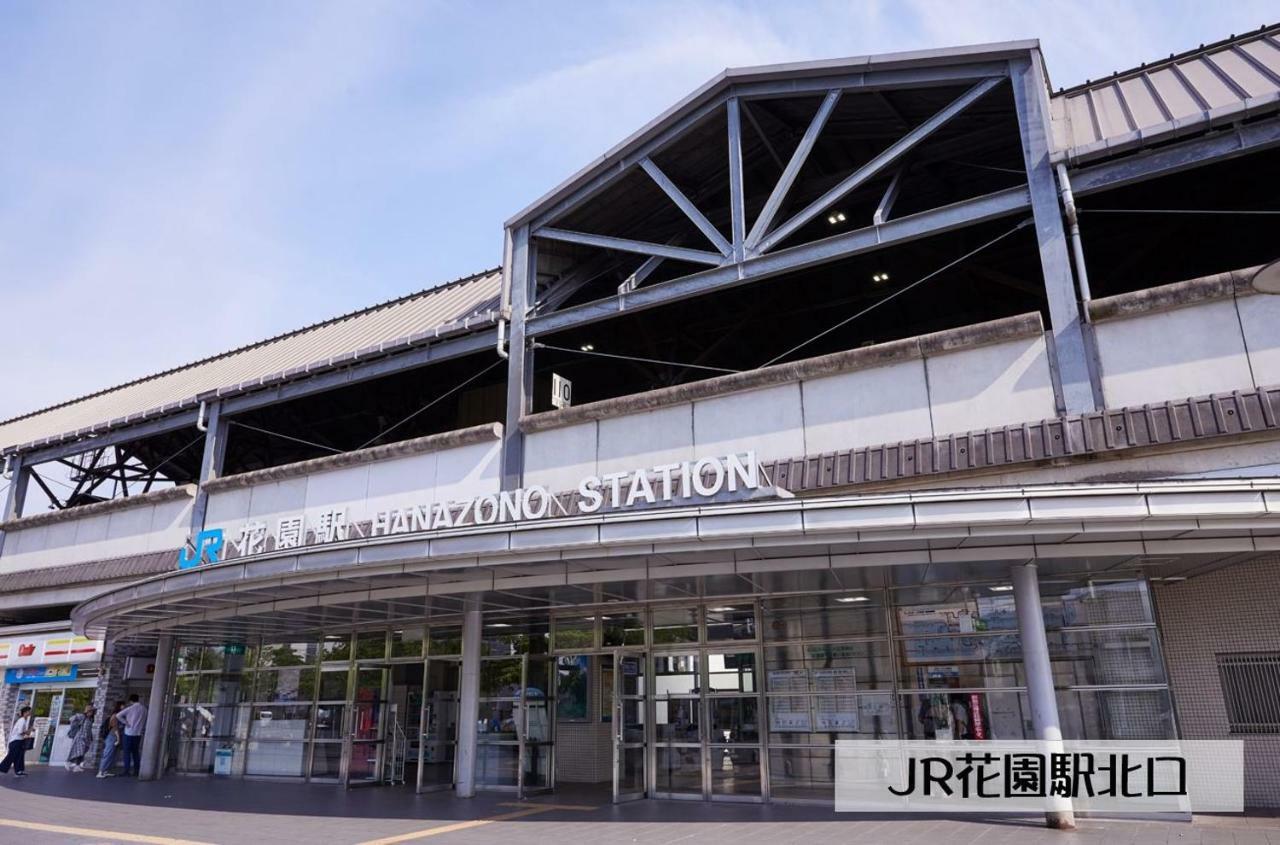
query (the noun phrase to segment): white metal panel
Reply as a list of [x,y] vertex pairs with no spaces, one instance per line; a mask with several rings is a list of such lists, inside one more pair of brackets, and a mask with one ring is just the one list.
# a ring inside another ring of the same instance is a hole
[[806,448],[810,454],[814,454],[933,436],[923,359],[915,359],[873,368],[805,381],[802,386]]
[[1057,413],[1044,337],[1036,336],[929,357],[926,361],[934,433],[939,435],[1051,418]]

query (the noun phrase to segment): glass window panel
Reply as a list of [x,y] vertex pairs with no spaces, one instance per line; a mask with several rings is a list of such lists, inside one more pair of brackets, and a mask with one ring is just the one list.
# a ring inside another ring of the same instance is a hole
[[361,632],[356,635],[356,643],[355,647],[357,659],[383,659],[386,655],[386,632],[382,631]]
[[644,672],[645,664],[644,658],[638,655],[624,655],[619,658],[621,686],[621,692],[623,696],[645,696],[647,692]]
[[201,677],[198,673],[178,674],[175,679],[174,704],[183,704],[196,703],[198,699],[198,693]]
[[652,611],[653,625],[653,640],[655,645],[698,642],[697,608],[690,608],[656,608]]
[[735,744],[740,743],[759,743],[758,697],[753,696],[728,696],[709,699],[711,740],[717,743]]
[[1020,686],[1023,682],[1020,641],[1016,634],[1003,635],[914,638],[900,640],[897,644],[901,654],[900,686],[905,689],[959,688]]
[[384,670],[380,669],[361,669],[356,671],[355,692],[355,700],[359,702],[368,702],[382,699],[382,690]]
[[587,650],[595,648],[595,616],[586,616],[584,617],[557,617],[555,621],[555,649],[561,651],[578,649]]
[[1058,690],[1056,694],[1064,740],[1127,740],[1176,739],[1171,699],[1167,690]]
[[311,777],[317,779],[337,779],[340,775],[340,769],[343,747],[342,742],[334,743],[317,743],[313,745],[311,772]]
[[285,702],[304,701],[309,702],[314,698],[316,677],[316,669],[311,667],[292,667],[258,672],[255,693],[256,700],[263,702]]
[[424,648],[424,631],[420,626],[401,630],[393,630],[391,634],[390,657],[422,657]]
[[646,641],[644,618],[642,613],[611,612],[601,617],[602,623],[602,641],[604,646],[618,646],[643,645]]
[[215,748],[219,747],[217,743],[204,741],[195,741],[184,739],[173,743],[173,750],[170,755],[170,764],[176,772],[207,774],[213,772],[213,760]]
[[513,701],[481,701],[479,708],[479,742],[514,741],[518,739],[516,718],[518,714],[518,704]]
[[828,746],[841,739],[891,739],[897,736],[893,696],[886,694],[852,696],[768,696],[770,741],[776,743]]
[[708,681],[710,692],[753,692],[757,690],[756,677],[756,656],[754,652],[709,652],[707,656]]
[[711,787],[712,795],[760,796],[761,792],[761,751],[757,748],[731,747],[714,747],[710,748]]
[[249,743],[245,771],[246,775],[286,777],[302,777],[306,770],[306,751],[309,745],[302,741],[264,741]]
[[383,705],[381,701],[371,701],[367,702],[358,702],[352,705],[352,737],[357,740],[376,740],[381,738],[383,711]]
[[304,642],[302,643],[284,643],[264,644],[260,653],[259,665],[263,667],[286,667],[306,665],[316,662],[318,654],[318,644]]
[[706,612],[707,640],[711,642],[731,640],[754,640],[756,636],[756,619],[754,606],[748,604],[736,606],[722,605],[709,607]]
[[654,655],[653,660],[655,683],[655,695],[659,697],[675,695],[697,694],[701,692],[699,673],[699,654],[684,654]]
[[524,654],[545,654],[549,652],[550,640],[550,629],[549,620],[517,621],[508,621],[497,620],[485,623],[482,631],[481,654],[500,656]]
[[316,705],[315,718],[314,739],[342,739],[344,735],[344,718],[346,710],[346,704],[328,703]]
[[453,783],[454,760],[456,752],[455,744],[449,743],[434,743],[428,742],[423,745],[423,785],[449,785]]
[[526,787],[541,787],[550,785],[552,750],[551,744],[529,744],[524,747],[524,783]]
[[461,655],[461,631],[459,627],[453,626],[446,627],[431,627],[428,632],[428,653],[435,656],[446,655]]
[[556,658],[556,671],[557,675],[556,694],[557,717],[562,720],[571,721],[586,721],[590,719],[589,700],[591,657],[586,655],[573,655]]
[[481,662],[480,695],[484,698],[515,698],[520,696],[522,683],[522,660],[517,658],[485,658]]
[[541,657],[531,657],[527,658],[524,695],[532,700],[549,698],[553,691],[554,662],[551,658]]
[[1121,624],[1140,624],[1154,622],[1148,587],[1145,581],[1135,578],[1121,581],[1094,581],[1076,585],[1062,585],[1046,580],[1040,583],[1047,629],[1062,627]]
[[311,711],[310,705],[257,705],[251,709],[249,738],[254,741],[282,741],[305,740],[308,734]]
[[889,641],[883,640],[831,643],[815,643],[768,647],[765,651],[767,692],[800,692],[811,688],[815,672],[833,669],[851,669],[858,689],[891,689],[893,684],[892,662]]
[[180,673],[198,671],[200,668],[203,651],[203,647],[199,646],[183,646],[177,649],[176,666],[176,671]]
[[764,600],[762,607],[764,640],[776,641],[807,639],[830,639],[848,637],[871,637],[884,635],[886,631],[886,618],[883,604],[884,594],[880,590],[836,595],[827,594]]
[[349,661],[352,653],[351,646],[351,635],[346,634],[342,635],[329,635],[324,637],[320,644],[321,659],[328,662]]
[[697,742],[701,741],[700,718],[701,703],[699,699],[689,698],[687,699],[662,699],[654,702],[655,714],[655,737],[657,742]]
[[1151,628],[1060,631],[1048,634],[1048,643],[1056,684],[1060,686],[1083,685],[1136,685],[1165,684],[1165,679],[1156,630]]
[[319,701],[343,701],[347,700],[348,690],[349,670],[344,669],[340,670],[327,670],[320,673]]
[[790,748],[772,748],[769,753],[771,798],[780,799],[821,800],[830,801],[834,800],[834,751],[830,749]]
[[383,744],[379,742],[352,742],[348,770],[348,777],[354,782],[374,780],[378,777],[380,757],[383,751]]
[[658,792],[669,794],[702,794],[702,754],[700,748],[658,747],[656,751],[656,788]]
[[969,692],[957,693],[937,692],[901,696],[904,739],[974,739],[981,740],[998,739],[1017,740],[1031,736],[1030,710],[1025,693],[1013,692]]
[[495,745],[483,743],[477,746],[476,763],[476,782],[489,786],[517,786],[517,767],[519,763],[519,745]]

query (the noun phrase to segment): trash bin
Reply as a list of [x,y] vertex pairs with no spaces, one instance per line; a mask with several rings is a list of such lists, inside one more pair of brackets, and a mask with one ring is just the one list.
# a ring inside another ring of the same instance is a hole
[[213,774],[221,776],[229,776],[232,774],[233,748],[229,747],[222,747],[215,751]]

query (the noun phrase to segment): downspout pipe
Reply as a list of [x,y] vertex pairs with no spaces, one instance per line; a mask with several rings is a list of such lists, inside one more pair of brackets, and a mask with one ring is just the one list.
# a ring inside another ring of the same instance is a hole
[[1092,297],[1084,258],[1078,218],[1078,213],[1065,163],[1060,162],[1056,165],[1061,197],[1065,212],[1079,291],[1084,305],[1083,309],[1086,322],[1088,320],[1088,304]]

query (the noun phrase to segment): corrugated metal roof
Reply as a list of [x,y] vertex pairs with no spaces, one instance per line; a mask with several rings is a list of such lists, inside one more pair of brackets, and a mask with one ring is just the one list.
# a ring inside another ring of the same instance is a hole
[[441,334],[489,325],[498,318],[501,292],[501,270],[494,269],[333,319],[4,422],[0,422],[0,451],[42,442],[125,418],[196,403],[199,398],[253,388],[287,375],[297,375],[353,360],[352,356],[361,357],[427,339],[422,335]]
[[1276,110],[1280,103],[1280,25],[1275,25],[1194,50],[1055,94],[1050,103],[1055,148],[1066,158],[1076,160],[1122,151]]

